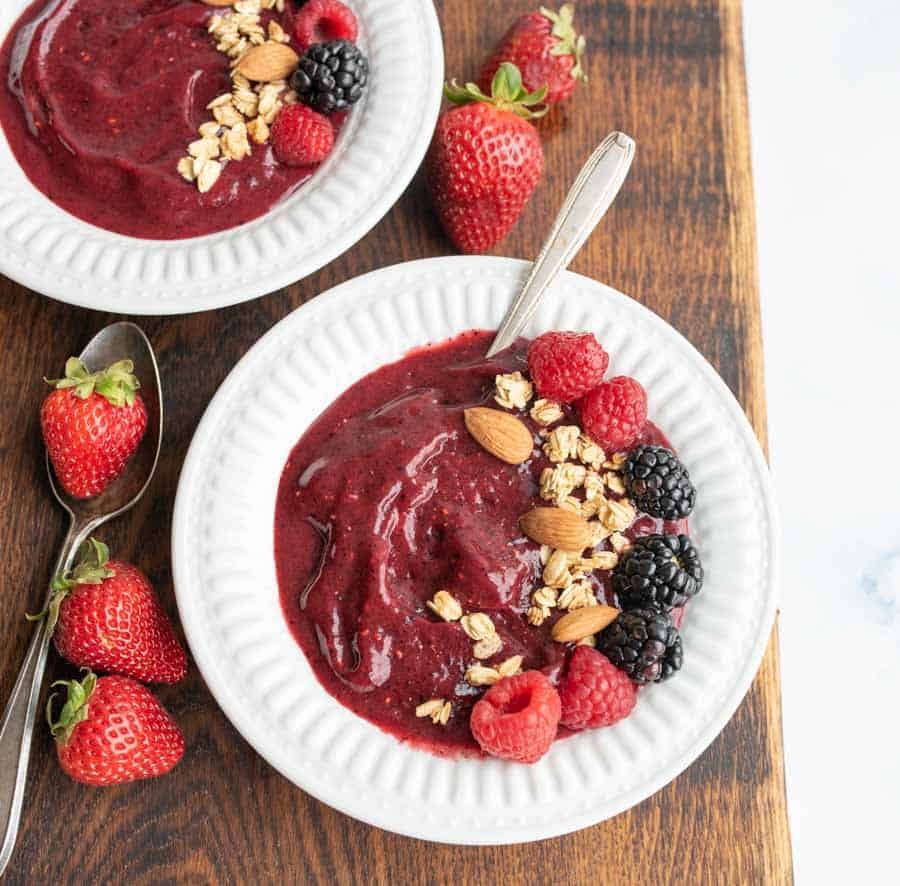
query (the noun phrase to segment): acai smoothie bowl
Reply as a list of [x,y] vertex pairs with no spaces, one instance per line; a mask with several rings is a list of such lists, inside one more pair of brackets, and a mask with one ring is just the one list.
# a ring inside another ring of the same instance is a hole
[[179,484],[173,528],[173,568],[180,613],[196,661],[227,716],[262,755],[295,783],[344,812],[401,833],[458,843],[514,842],[564,833],[613,815],[661,788],[696,757],[731,717],[759,664],[774,614],[775,524],[766,466],[742,411],[710,366],[670,327],[627,297],[575,274],[563,274],[521,339],[491,360],[485,356],[498,323],[527,271],[527,264],[507,259],[461,258],[415,262],[376,272],[327,292],[280,323],[248,353],[217,393],[197,430]]
[[303,277],[343,252],[375,224],[408,184],[427,147],[440,100],[442,52],[434,9],[428,0],[386,6],[370,0],[168,0],[37,0],[5,4],[0,16],[4,38],[0,55],[0,171],[0,271],[47,295],[91,307],[131,313],[179,313],[220,306],[255,297]]

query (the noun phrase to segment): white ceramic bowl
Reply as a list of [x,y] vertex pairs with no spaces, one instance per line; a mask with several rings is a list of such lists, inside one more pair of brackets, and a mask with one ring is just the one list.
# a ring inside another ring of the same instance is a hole
[[[439,25],[431,0],[347,0],[360,21],[359,43],[370,60],[370,82],[363,100],[353,109],[330,157],[306,184],[259,219],[233,229],[208,236],[172,241],[143,240],[108,232],[80,220],[56,206],[29,182],[0,130],[0,272],[22,284],[61,301],[101,310],[130,314],[178,314],[220,307],[247,300],[283,287],[319,269],[356,243],[380,220],[405,189],[422,160],[432,134],[441,99],[443,56]],[[31,0],[8,0],[0,5],[0,33],[4,37]]]
[[530,266],[512,259],[466,257],[426,260],[387,268],[347,282],[313,300],[276,325],[236,366],[213,399],[196,432],[181,475],[175,508],[172,545],[177,601],[191,650],[212,693],[243,736],[287,778],[333,807],[382,828],[431,840],[473,844],[519,842],[565,833],[615,815],[662,787],[697,757],[727,722],[748,688],[764,652],[775,612],[776,525],[767,467],[746,417],[723,382],[697,351],[660,318],[619,292],[569,272],[555,283],[527,333],[572,328],[594,331],[612,356],[610,373],[635,375],[648,390],[650,414],[678,448],[698,488],[698,504],[690,523],[708,574],[703,591],[692,603],[683,628],[685,666],[675,679],[641,692],[633,715],[610,729],[588,731],[558,743],[533,767],[492,760],[446,760],[406,746],[343,707],[321,687],[288,630],[280,608],[273,556],[274,504],[285,457],[308,425],[340,392],[363,375],[423,343],[441,340],[470,328],[495,328]]

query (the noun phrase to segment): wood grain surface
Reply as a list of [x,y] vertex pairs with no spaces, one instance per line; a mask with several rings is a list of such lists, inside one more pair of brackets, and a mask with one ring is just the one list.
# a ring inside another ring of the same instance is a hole
[[[68,780],[58,768],[46,729],[37,729],[20,840],[7,876],[10,883],[588,883],[608,879],[618,883],[782,884],[793,881],[784,791],[777,645],[774,633],[762,668],[735,717],[697,762],[665,789],[625,814],[579,833],[534,844],[493,848],[452,847],[398,837],[351,820],[297,790],[256,756],[218,709],[195,668],[184,684],[158,692],[186,731],[186,757],[170,777],[114,789],[87,789]],[[743,405],[762,442],[766,435],[752,188],[739,0],[582,0],[578,18],[589,39],[591,84],[541,122],[548,170],[517,227],[496,253],[532,258],[582,160],[607,131],[619,128],[635,137],[639,149],[630,179],[601,227],[574,262],[574,269],[619,288],[665,317],[710,359]],[[359,244],[319,273],[276,293],[237,307],[177,318],[146,318],[141,321],[159,353],[167,410],[163,458],[149,496],[102,534],[119,557],[131,559],[148,573],[175,617],[168,545],[173,503],[181,462],[202,412],[230,368],[266,330],[300,304],[332,285],[383,265],[452,251],[433,218],[420,175],[385,219]],[[36,608],[65,526],[45,484],[37,415],[43,373],[54,374],[99,328],[116,318],[58,304],[0,277],[0,363],[5,393],[0,399],[0,543],[5,552],[0,615],[0,699],[8,697],[29,638],[23,614]],[[472,78],[482,53],[516,14],[537,5],[536,0],[444,0],[439,3],[449,75]],[[70,672],[54,657],[53,676]]]

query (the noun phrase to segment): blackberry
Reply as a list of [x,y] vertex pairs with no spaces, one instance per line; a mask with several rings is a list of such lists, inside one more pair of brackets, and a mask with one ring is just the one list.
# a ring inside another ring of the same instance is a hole
[[322,113],[344,110],[359,100],[368,78],[368,63],[366,58],[354,44],[345,39],[311,45],[299,62],[298,66],[291,79],[291,85],[302,102]]
[[597,648],[617,667],[627,674],[633,682],[639,685],[666,680],[681,668],[683,659],[682,640],[668,613],[651,607],[624,611],[597,636]]
[[623,468],[625,483],[634,504],[642,511],[648,515],[666,520],[675,520],[687,517],[694,510],[696,491],[685,467],[670,449],[655,445],[639,445],[631,452]]
[[629,549],[621,556],[612,573],[611,585],[619,599],[620,606],[625,609],[651,606],[666,610],[681,606],[700,591],[703,581],[703,571],[698,552],[688,536],[655,534],[636,538]]

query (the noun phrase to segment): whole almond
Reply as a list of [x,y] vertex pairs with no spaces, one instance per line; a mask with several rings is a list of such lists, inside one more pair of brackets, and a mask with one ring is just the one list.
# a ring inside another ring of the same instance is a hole
[[299,55],[289,46],[279,42],[269,41],[250,48],[241,59],[235,70],[250,80],[260,82],[269,82],[277,80],[287,79],[293,72],[299,61]]
[[585,519],[571,510],[554,507],[539,507],[523,515],[519,521],[522,531],[533,541],[569,552],[580,552],[593,545],[593,531]]
[[570,611],[561,617],[554,625],[551,631],[551,636],[554,641],[561,642],[572,642],[581,640],[596,633],[611,624],[620,613],[617,608],[604,605],[586,607]]
[[486,450],[496,457],[510,464],[516,465],[525,461],[531,456],[534,446],[532,434],[521,420],[509,413],[485,407],[474,407],[464,410],[464,421],[467,429],[474,439]]

